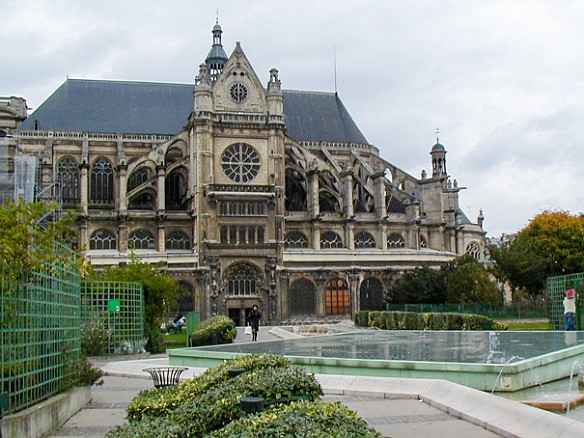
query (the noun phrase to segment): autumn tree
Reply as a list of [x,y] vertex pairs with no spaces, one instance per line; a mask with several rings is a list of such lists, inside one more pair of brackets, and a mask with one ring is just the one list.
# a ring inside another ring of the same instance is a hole
[[523,288],[532,295],[541,293],[544,289],[548,277],[584,272],[584,215],[572,215],[564,211],[544,211],[531,220],[529,224],[517,234],[513,240],[501,248],[490,247],[490,256],[496,262],[495,273],[501,280],[506,280],[516,289]]

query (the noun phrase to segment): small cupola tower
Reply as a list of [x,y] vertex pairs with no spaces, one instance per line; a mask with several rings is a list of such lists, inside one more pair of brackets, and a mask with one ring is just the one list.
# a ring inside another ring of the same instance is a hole
[[214,83],[223,70],[225,64],[228,58],[223,48],[221,39],[222,31],[217,19],[212,31],[213,37],[213,43],[210,51],[205,60],[205,62],[208,67],[210,79]]
[[446,164],[446,159],[445,157],[447,152],[444,146],[439,143],[439,139],[437,136],[436,140],[436,144],[432,148],[430,153],[432,158],[432,177],[438,177],[447,175]]

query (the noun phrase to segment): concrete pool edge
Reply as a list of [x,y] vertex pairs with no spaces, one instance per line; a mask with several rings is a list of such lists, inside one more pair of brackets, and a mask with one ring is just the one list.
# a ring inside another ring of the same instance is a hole
[[[476,364],[449,362],[435,362],[391,360],[336,358],[285,355],[294,365],[303,367],[310,372],[317,374],[354,375],[376,377],[442,379],[483,391],[492,391],[511,392],[516,391],[569,376],[576,361],[584,364],[584,345],[576,346],[513,363],[505,364]],[[250,353],[207,350],[203,347],[168,350],[170,365],[207,368],[215,366],[230,358]]]

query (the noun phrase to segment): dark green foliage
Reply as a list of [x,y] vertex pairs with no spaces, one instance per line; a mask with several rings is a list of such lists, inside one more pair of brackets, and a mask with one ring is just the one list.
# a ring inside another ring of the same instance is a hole
[[235,322],[227,317],[222,315],[218,315],[202,322],[190,335],[191,346],[196,346],[222,344],[233,342],[237,334]]
[[261,355],[240,356],[225,362],[221,365],[209,369],[204,373],[196,377],[180,383],[174,387],[163,389],[152,389],[140,392],[131,402],[127,409],[129,421],[137,421],[146,416],[165,416],[182,404],[193,400],[228,379],[228,371],[232,368],[242,368],[247,371],[268,368],[290,367],[290,361],[281,356],[268,354],[259,354]]
[[[115,429],[106,436],[110,438],[187,437],[198,437],[220,428],[241,417],[239,404],[242,396],[261,397],[269,401],[283,400],[292,397],[305,397],[309,400],[317,400],[322,393],[320,386],[313,375],[309,375],[302,369],[289,366],[277,366],[249,370],[234,378],[216,381],[216,386],[207,385],[207,390],[202,390],[203,385],[199,387],[201,391],[192,394],[179,405],[162,416],[146,417]],[[170,390],[158,392],[159,398],[165,398],[171,391]],[[278,364],[277,359],[271,362]],[[232,362],[231,367],[236,366]]]
[[[370,316],[365,327],[373,327],[390,330],[505,330],[506,326],[498,323],[487,317],[480,315],[453,313],[428,313],[406,312],[367,312]],[[357,312],[355,319],[357,325],[364,320],[362,312]],[[376,314],[371,318],[372,313]]]
[[390,289],[389,293],[392,303],[442,303],[446,301],[446,290],[445,279],[442,271],[432,269],[426,265],[424,265],[404,273]]
[[336,437],[351,438],[382,438],[381,434],[371,428],[354,412],[339,403],[328,403],[320,402],[299,402],[286,406],[281,406],[276,409],[270,409],[258,414],[248,416],[233,422],[209,435],[214,438],[269,437],[294,438],[299,437],[324,438]]
[[157,353],[164,352],[164,343],[155,337],[160,336],[159,329],[163,321],[169,310],[176,302],[179,289],[179,285],[177,281],[161,272],[158,266],[140,262],[133,256],[131,263],[124,267],[120,268],[111,268],[94,275],[93,280],[100,280],[136,282],[143,285],[145,306],[144,333],[148,340],[145,348],[152,353]]
[[147,341],[145,345],[145,349],[151,353],[154,354],[164,353],[166,350],[166,345],[165,338],[158,327],[149,327],[145,334]]
[[91,365],[85,357],[81,357],[78,363],[69,365],[74,368],[73,377],[71,382],[71,386],[93,386],[91,385],[99,386],[103,384],[102,378],[104,374],[102,370]]

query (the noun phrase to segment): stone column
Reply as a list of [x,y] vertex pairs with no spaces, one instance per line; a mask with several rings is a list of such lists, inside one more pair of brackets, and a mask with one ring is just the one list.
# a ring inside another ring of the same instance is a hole
[[117,169],[119,183],[118,187],[117,204],[118,202],[117,208],[120,214],[125,215],[127,211],[127,164],[123,162],[118,165]]
[[157,178],[157,210],[159,214],[165,210],[165,174],[166,166],[161,164],[156,166]]
[[89,164],[86,162],[82,162],[79,167],[80,169],[80,179],[79,183],[80,191],[80,203],[83,214],[87,215],[88,211],[88,190],[89,186],[88,182]]

